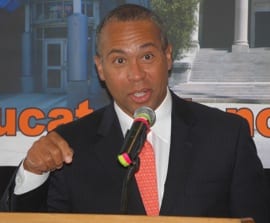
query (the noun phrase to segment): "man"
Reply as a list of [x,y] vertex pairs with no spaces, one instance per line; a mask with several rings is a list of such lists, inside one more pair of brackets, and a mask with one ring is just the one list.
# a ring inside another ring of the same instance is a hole
[[[157,170],[159,207],[161,215],[225,217],[253,217],[257,223],[269,222],[268,209],[268,197],[266,193],[262,165],[257,155],[255,146],[249,133],[247,122],[239,116],[234,115],[181,99],[168,89],[168,72],[172,67],[172,47],[168,42],[162,23],[154,13],[140,6],[127,4],[114,9],[102,22],[97,31],[97,54],[95,61],[100,79],[104,81],[114,100],[112,104],[74,122],[61,126],[33,144],[17,174],[15,188],[9,204],[12,210],[21,211],[40,211],[42,207],[49,211],[58,212],[103,213],[120,214],[122,186],[127,170],[117,162],[117,157],[124,139],[125,132],[132,124],[134,111],[141,106],[147,106],[156,111],[156,122],[148,135],[148,139],[154,146]],[[126,214],[146,214],[136,180],[132,178],[129,187],[128,201]]]

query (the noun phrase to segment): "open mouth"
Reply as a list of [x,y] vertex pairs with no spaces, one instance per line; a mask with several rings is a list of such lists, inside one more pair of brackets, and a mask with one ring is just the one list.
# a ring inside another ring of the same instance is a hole
[[149,100],[151,93],[151,91],[146,89],[138,91],[137,91],[130,94],[131,99],[137,103],[143,103]]

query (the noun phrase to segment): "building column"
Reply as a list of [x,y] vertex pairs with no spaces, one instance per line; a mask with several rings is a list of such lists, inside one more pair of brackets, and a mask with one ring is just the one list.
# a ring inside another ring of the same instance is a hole
[[91,28],[90,37],[89,35],[90,41],[90,45],[91,45],[89,53],[90,78],[89,91],[90,106],[95,110],[100,108],[103,107],[111,102],[111,98],[106,88],[105,84],[100,81],[95,65],[94,60],[94,56],[96,55],[96,51],[95,47],[96,43],[95,38],[96,40],[96,28],[100,22],[100,20],[108,11],[117,6],[115,2],[111,0],[109,5],[107,1],[95,0],[94,3],[94,24]]
[[191,47],[188,49],[183,51],[181,57],[182,58],[175,58],[172,71],[169,78],[169,86],[171,87],[176,86],[181,83],[186,83],[188,82],[191,71],[191,69],[195,60],[197,54],[200,49],[199,40],[199,36],[200,16],[200,3],[198,3],[193,13],[193,17],[195,22],[193,32],[192,30],[191,37]]
[[234,42],[232,47],[232,51],[239,52],[246,52],[249,50],[248,37],[248,9],[249,1],[247,0],[235,0],[235,18],[234,37]]
[[67,74],[68,78],[67,99],[67,104],[69,108],[77,108],[78,103],[88,98],[88,36],[88,16],[81,14],[81,1],[75,0],[73,2],[73,14],[68,17],[68,30],[67,63],[68,67]]
[[25,5],[25,31],[22,35],[22,66],[21,85],[21,91],[24,93],[30,93],[34,91],[34,81],[32,73],[32,41],[30,27],[30,6],[28,2]]
[[192,38],[192,47],[197,50],[199,50],[200,47],[199,42],[199,22],[200,14],[199,16],[200,3],[198,3],[197,8],[194,13],[194,18],[196,23],[195,28],[192,33],[191,40]]

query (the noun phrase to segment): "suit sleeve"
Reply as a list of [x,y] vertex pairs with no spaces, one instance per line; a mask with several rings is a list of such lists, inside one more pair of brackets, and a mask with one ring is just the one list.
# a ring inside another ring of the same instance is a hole
[[[239,134],[238,139],[236,143],[236,157],[234,169],[232,178],[231,191],[231,211],[233,216],[246,217],[252,217],[256,223],[265,223],[270,222],[269,213],[269,193],[268,193],[262,164],[257,154],[257,151],[253,140],[250,134],[249,128],[247,123],[243,120],[241,126],[239,130]],[[246,216],[248,212],[248,216]]]
[[0,204],[0,211],[5,211],[28,212],[26,211],[33,212],[38,211],[38,212],[47,210],[46,205],[47,190],[48,186],[48,182],[46,182],[39,187],[26,193],[19,195],[15,195],[14,193],[15,183],[16,175],[17,177],[18,167],[14,172],[6,189],[1,199]]

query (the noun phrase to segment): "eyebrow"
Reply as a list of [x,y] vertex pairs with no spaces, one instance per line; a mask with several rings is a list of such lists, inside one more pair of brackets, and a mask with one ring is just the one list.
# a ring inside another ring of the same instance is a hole
[[146,43],[140,46],[141,49],[149,47],[159,48],[156,46],[157,45],[151,42],[148,43]]
[[[159,48],[153,43],[151,42],[147,43],[146,43],[138,47],[141,49],[147,48],[149,47],[153,47],[157,49]],[[109,52],[106,57],[107,57],[114,53],[125,54],[125,51],[121,49],[113,49],[110,51]]]
[[124,53],[126,52],[120,49],[111,49],[113,50],[109,51],[110,52],[106,55],[107,57],[114,53],[126,54]]

